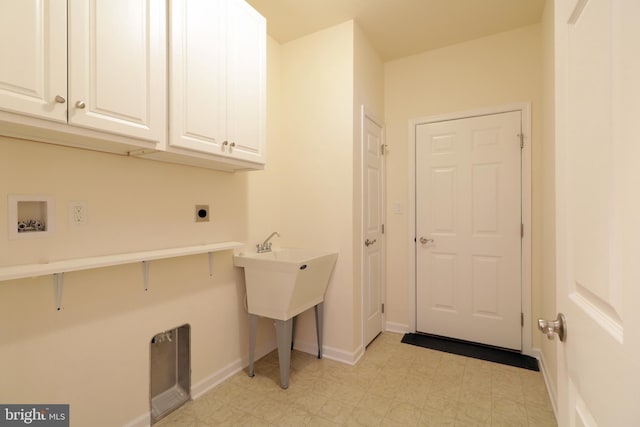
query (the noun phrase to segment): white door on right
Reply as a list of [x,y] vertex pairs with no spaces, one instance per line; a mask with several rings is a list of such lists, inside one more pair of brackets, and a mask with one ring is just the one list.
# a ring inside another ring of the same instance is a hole
[[521,111],[502,113],[416,125],[416,330],[421,332],[517,350],[522,350],[521,303],[521,143]]
[[567,334],[564,342],[558,342],[558,421],[560,426],[640,426],[640,139],[638,129],[640,118],[640,3],[636,0],[562,0],[555,3],[556,176],[557,288],[557,308],[567,316]]

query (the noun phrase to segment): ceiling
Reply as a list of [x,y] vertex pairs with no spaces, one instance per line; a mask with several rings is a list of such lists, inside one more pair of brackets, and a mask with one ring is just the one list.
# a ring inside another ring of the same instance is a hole
[[442,47],[540,22],[545,0],[246,0],[267,19],[267,33],[281,44],[354,18],[384,62],[390,60]]

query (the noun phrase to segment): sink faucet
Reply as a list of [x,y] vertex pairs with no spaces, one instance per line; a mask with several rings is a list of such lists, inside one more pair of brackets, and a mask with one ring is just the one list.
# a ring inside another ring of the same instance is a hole
[[271,250],[272,243],[268,241],[274,236],[280,237],[280,234],[277,232],[273,232],[266,238],[264,242],[260,244],[260,243],[256,245],[258,254],[259,253],[268,252],[272,251]]

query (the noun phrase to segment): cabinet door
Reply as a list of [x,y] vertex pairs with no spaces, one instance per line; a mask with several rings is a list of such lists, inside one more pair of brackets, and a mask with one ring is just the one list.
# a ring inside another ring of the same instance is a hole
[[66,65],[67,53],[66,12],[66,0],[0,0],[0,109],[63,122],[67,120],[67,105],[65,101],[67,97]]
[[227,87],[227,137],[230,144],[230,154],[235,158],[263,163],[265,147],[266,75],[266,22],[264,18],[243,0],[229,0],[229,10]]
[[69,122],[72,124],[162,143],[166,142],[166,5],[164,0],[82,0],[69,2]]
[[212,154],[223,154],[226,131],[226,53],[226,2],[222,0],[173,0],[171,4],[170,85],[170,118],[171,122],[169,144],[174,147],[184,148]]

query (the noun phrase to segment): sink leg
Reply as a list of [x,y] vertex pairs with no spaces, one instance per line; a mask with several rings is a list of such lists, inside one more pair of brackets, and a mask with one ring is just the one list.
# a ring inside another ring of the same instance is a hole
[[315,313],[316,329],[317,334],[318,352],[318,359],[322,359],[322,346],[323,324],[323,302],[318,304],[314,308]]
[[279,363],[281,388],[287,389],[289,385],[290,364],[291,354],[292,331],[293,325],[293,319],[289,319],[285,321],[279,320],[275,320],[276,329]]
[[257,328],[257,324],[258,316],[253,314],[249,314],[250,332],[249,355],[249,377],[253,377],[255,375],[254,371],[255,349],[256,336]]
[[292,329],[291,346],[291,350],[295,349],[294,348],[294,343],[296,327],[296,323],[297,316],[295,316],[291,319],[292,321]]

